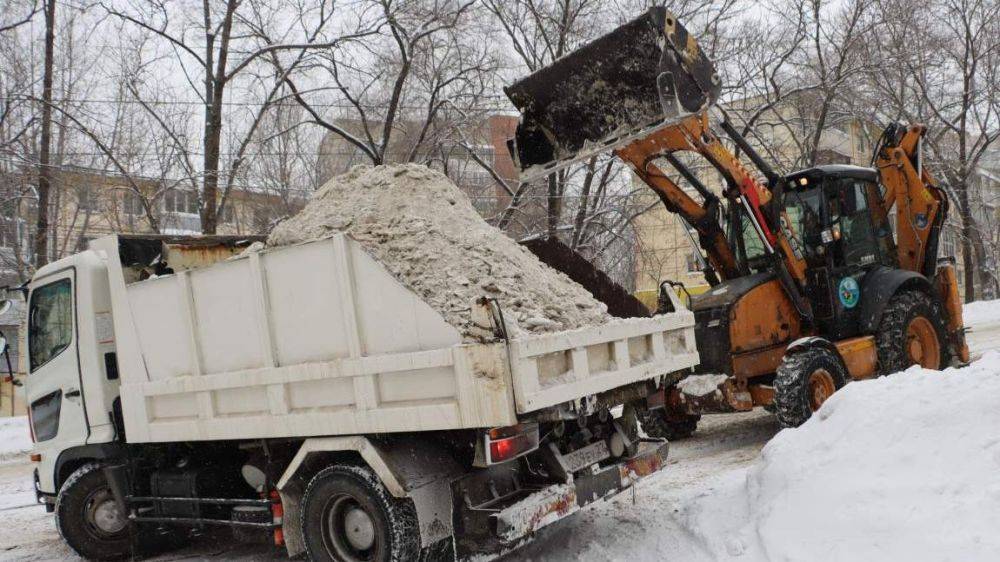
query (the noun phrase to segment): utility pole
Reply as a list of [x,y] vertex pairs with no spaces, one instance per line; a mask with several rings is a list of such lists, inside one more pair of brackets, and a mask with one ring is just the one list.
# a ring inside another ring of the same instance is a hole
[[36,270],[48,262],[49,197],[51,184],[51,136],[52,114],[52,95],[54,56],[55,0],[45,0],[45,38],[44,67],[41,116],[41,124],[38,173],[38,202],[35,244],[34,250]]

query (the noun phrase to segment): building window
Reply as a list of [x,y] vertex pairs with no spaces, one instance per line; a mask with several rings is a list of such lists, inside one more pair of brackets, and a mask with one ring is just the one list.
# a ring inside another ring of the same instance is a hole
[[133,216],[140,216],[145,214],[145,210],[142,203],[141,197],[137,194],[133,192],[125,192],[122,201],[122,208],[124,213]]
[[484,218],[488,218],[495,214],[495,208],[496,198],[483,196],[473,196],[471,199],[472,204],[478,213]]
[[220,216],[222,223],[226,223],[230,224],[235,223],[235,214],[234,209],[232,203],[228,203],[222,208]]
[[95,212],[100,210],[100,198],[98,193],[92,188],[88,186],[82,186],[77,188],[76,192],[78,201],[78,210],[85,212]]
[[190,214],[195,215],[199,214],[199,207],[197,194],[191,191],[171,190],[166,193],[164,199],[164,210],[169,213],[186,214]]
[[688,273],[701,273],[702,271],[699,253],[692,251],[687,254],[686,259],[686,265]]

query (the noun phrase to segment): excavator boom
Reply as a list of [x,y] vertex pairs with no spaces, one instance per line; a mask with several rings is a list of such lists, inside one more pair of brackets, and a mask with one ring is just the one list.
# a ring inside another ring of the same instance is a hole
[[[505,92],[523,116],[510,147],[524,182],[534,180],[600,153],[612,152],[658,195],[664,206],[696,231],[710,290],[691,299],[702,372],[731,375],[715,394],[721,404],[695,403],[682,398],[675,389],[667,398],[666,423],[690,424],[692,417],[716,407],[738,411],[774,403],[781,424],[798,425],[849,378],[862,379],[902,369],[912,363],[936,370],[952,359],[969,360],[953,264],[938,264],[938,239],[948,211],[948,199],[921,163],[922,126],[888,128],[873,159],[874,169],[840,165],[820,165],[785,175],[777,174],[727,119],[725,110],[712,111],[721,90],[715,69],[686,28],[662,7],[653,10],[508,87]],[[694,160],[714,170],[723,181],[721,193],[704,186]],[[723,115],[719,127],[736,148],[730,148],[712,129],[709,112]],[[896,209],[895,236],[887,214]],[[745,167],[741,154],[757,169]]]

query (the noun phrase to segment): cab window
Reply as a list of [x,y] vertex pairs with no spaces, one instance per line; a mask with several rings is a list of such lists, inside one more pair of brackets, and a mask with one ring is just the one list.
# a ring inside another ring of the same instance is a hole
[[812,258],[818,254],[817,250],[821,243],[821,232],[823,223],[821,217],[822,191],[817,187],[786,192],[784,198],[784,211],[790,227],[793,243],[803,250],[806,258]]
[[844,266],[865,266],[876,263],[879,249],[872,223],[872,218],[867,203],[866,194],[868,182],[857,180],[847,180],[837,191],[837,205],[842,237]]
[[61,353],[71,344],[73,336],[73,311],[71,282],[69,278],[59,280],[35,289],[31,295],[28,324],[30,371],[33,372]]

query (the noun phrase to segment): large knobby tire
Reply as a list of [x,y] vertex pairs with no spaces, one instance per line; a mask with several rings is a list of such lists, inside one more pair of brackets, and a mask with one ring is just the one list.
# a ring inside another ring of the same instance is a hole
[[894,295],[884,310],[876,338],[880,376],[901,371],[917,363],[926,369],[941,369],[949,363],[946,334],[940,305],[926,293],[919,291],[906,291]]
[[301,520],[305,545],[310,560],[346,562],[408,562],[419,559],[420,551],[420,537],[415,508],[412,500],[394,498],[373,472],[366,467],[350,465],[338,465],[324,469],[313,477],[304,492]]
[[775,395],[774,403],[776,416],[782,427],[798,427],[807,421],[829,396],[844,386],[847,381],[847,373],[840,359],[831,351],[823,347],[814,346],[792,352],[784,356],[776,372],[774,385]]
[[637,410],[637,416],[644,432],[651,437],[662,438],[672,441],[688,438],[695,432],[701,416],[681,414],[671,415],[663,408],[652,410]]
[[55,518],[58,531],[66,543],[82,558],[93,560],[116,560],[125,558],[132,553],[132,542],[128,521],[118,508],[99,464],[89,463],[74,471],[63,484],[58,494],[55,507]]

